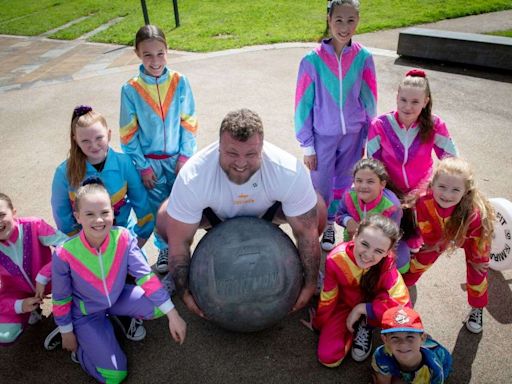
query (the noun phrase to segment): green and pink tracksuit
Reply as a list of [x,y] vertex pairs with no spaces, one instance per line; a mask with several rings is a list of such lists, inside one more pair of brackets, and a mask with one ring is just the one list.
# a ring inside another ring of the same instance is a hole
[[[82,231],[58,248],[54,254],[52,270],[53,276],[53,311],[55,320],[62,333],[74,331],[78,342],[77,356],[84,370],[100,382],[119,383],[127,376],[127,364],[126,357],[117,340],[111,323],[106,315],[116,315],[147,319],[153,319],[169,312],[174,306],[167,292],[153,273],[142,255],[136,241],[125,228],[113,227],[100,249],[96,250],[89,245]],[[128,273],[135,277],[137,285],[129,285],[124,282]]]
[[[360,286],[361,277],[369,270],[360,268],[357,264],[353,252],[355,242],[351,241],[339,245],[328,254],[325,266],[325,278],[316,315],[312,325],[320,331],[318,346],[318,358],[321,363],[327,366],[332,367],[339,365],[351,347],[354,335],[348,329],[346,325],[347,318],[354,307],[364,301],[363,293]],[[366,304],[368,325],[380,326],[382,316],[386,309],[400,305],[410,305],[409,293],[397,268],[393,256],[387,256],[382,261],[379,280],[375,288],[375,294],[373,300]]]
[[[366,203],[359,199],[356,192],[353,188],[344,193],[340,200],[336,215],[336,221],[338,225],[345,227],[350,219],[353,219],[356,223],[360,223],[363,219],[371,215],[379,214],[389,218],[399,225],[402,217],[402,210],[400,202],[396,195],[391,191],[385,188],[374,201]],[[399,271],[403,272],[407,271],[409,267],[410,251],[405,241],[399,241],[396,251],[396,264]],[[344,233],[344,242],[350,240],[347,230]]]

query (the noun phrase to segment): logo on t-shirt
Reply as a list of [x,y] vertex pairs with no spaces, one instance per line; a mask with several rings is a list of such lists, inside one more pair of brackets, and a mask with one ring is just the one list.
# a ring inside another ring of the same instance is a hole
[[246,194],[239,194],[235,199],[233,203],[236,205],[241,205],[255,203],[255,200],[248,195]]

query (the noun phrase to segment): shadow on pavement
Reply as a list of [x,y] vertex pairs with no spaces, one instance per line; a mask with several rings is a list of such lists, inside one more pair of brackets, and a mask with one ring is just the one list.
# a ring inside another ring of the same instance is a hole
[[512,72],[508,71],[486,68],[475,66],[464,66],[446,62],[442,62],[425,59],[418,59],[410,57],[401,56],[394,61],[394,64],[397,65],[409,67],[409,66],[442,72],[467,76],[484,79],[498,81],[506,83],[512,83]]
[[477,334],[471,334],[466,328],[465,324],[463,324],[458,334],[455,346],[452,352],[453,362],[452,372],[449,377],[447,383],[460,384],[466,384],[471,382],[472,372],[472,366],[478,351],[479,344],[482,338],[483,333]]
[[512,291],[509,285],[510,281],[506,280],[502,273],[498,271],[489,270],[489,302],[486,308],[493,318],[498,322],[502,324],[512,324]]

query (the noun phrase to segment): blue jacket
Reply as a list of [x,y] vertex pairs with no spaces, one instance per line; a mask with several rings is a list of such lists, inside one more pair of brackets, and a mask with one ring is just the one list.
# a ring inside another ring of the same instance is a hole
[[[99,172],[86,160],[86,173],[85,177],[96,176],[100,177],[111,197],[112,205],[114,209],[115,223],[119,226],[128,227],[131,209],[133,208],[137,218],[137,222],[133,230],[138,237],[145,239],[149,238],[154,229],[155,219],[150,209],[147,192],[129,156],[116,152],[111,147],[109,149],[103,171]],[[67,159],[57,167],[52,185],[51,205],[54,219],[59,230],[69,235],[73,235],[80,230],[80,226],[76,221],[73,215],[73,208],[76,189],[70,185],[67,176]]]
[[145,156],[150,155],[179,156],[188,159],[197,151],[197,145],[195,135],[198,126],[195,111],[195,105],[193,95],[187,78],[179,73],[166,68],[161,76],[157,78],[144,73],[144,69],[141,64],[139,75],[128,81],[121,90],[120,131],[121,147],[132,159],[138,171],[143,172],[149,169],[150,165]]

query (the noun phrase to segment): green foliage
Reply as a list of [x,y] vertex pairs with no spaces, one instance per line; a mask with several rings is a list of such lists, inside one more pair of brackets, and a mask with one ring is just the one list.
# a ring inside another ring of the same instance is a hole
[[[172,0],[146,0],[151,23],[161,27],[166,33],[170,49],[197,51],[212,51],[252,45],[292,41],[317,41],[325,29],[325,0],[238,0],[178,0],[181,26],[175,28]],[[49,37],[63,39],[75,39],[118,17],[123,18],[120,22],[90,38],[91,41],[105,42],[131,45],[136,31],[144,21],[139,0],[0,0],[0,34],[37,35],[55,29],[84,16],[90,17],[59,30]],[[512,0],[363,0],[361,6],[361,18],[357,32],[362,33],[383,29],[400,27],[469,15],[512,8]]]
[[512,30],[507,30],[503,31],[497,31],[490,34],[494,35],[507,37],[511,37],[512,39]]

